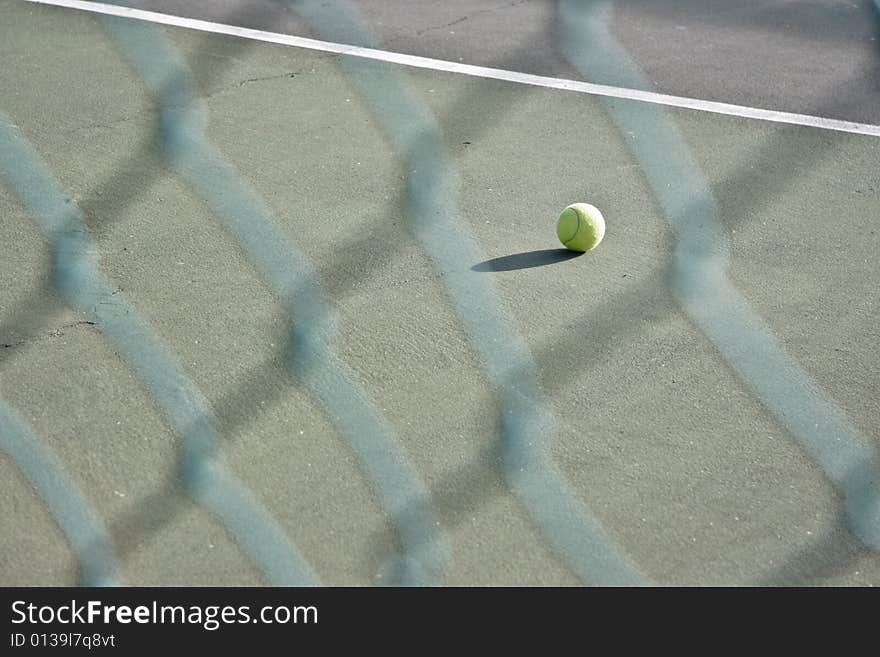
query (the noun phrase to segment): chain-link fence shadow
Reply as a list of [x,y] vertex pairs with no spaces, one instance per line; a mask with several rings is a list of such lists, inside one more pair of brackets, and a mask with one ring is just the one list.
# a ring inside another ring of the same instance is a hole
[[[757,173],[745,165],[709,187],[691,161],[686,145],[658,108],[615,103],[608,110],[622,132],[637,130],[664,147],[665,167],[672,152],[687,194],[665,197],[656,150],[632,152],[657,193],[657,203],[674,228],[670,260],[641,284],[560,330],[544,344],[526,345],[479,263],[484,260],[457,207],[457,163],[446,151],[443,122],[477,103],[491,109],[469,125],[475,135],[488,128],[523,96],[513,85],[494,85],[491,93],[472,85],[451,102],[444,116],[434,116],[390,65],[342,57],[338,63],[381,125],[389,143],[410,175],[393,211],[407,217],[409,232],[401,238],[380,215],[357,236],[338,244],[329,260],[312,265],[274,231],[271,214],[245,185],[234,208],[210,200],[219,185],[201,170],[201,159],[226,172],[218,181],[229,190],[238,175],[202,137],[204,119],[194,81],[203,87],[223,71],[215,57],[197,55],[184,64],[170,54],[166,63],[147,61],[168,47],[158,34],[113,18],[104,20],[120,51],[154,92],[158,116],[146,139],[80,204],[87,229],[97,241],[106,236],[112,221],[156,183],[149,171],[182,178],[202,197],[264,278],[293,325],[289,341],[211,402],[212,413],[169,422],[182,439],[179,471],[151,497],[134,501],[129,512],[108,521],[116,555],[121,559],[167,525],[192,498],[225,517],[198,487],[224,440],[231,440],[294,387],[304,390],[326,408],[346,402],[358,411],[334,426],[358,457],[392,526],[400,553],[394,567],[396,583],[425,584],[441,582],[447,563],[445,534],[463,520],[467,512],[508,489],[515,494],[565,565],[585,582],[642,584],[650,582],[568,485],[547,454],[555,423],[549,398],[592,362],[574,368],[558,360],[589,339],[596,354],[670,315],[685,313],[722,354],[759,403],[777,418],[789,415],[772,385],[759,380],[766,372],[729,355],[730,336],[715,330],[707,295],[727,288],[711,286],[718,262],[705,254],[725,230],[746,221],[824,157],[822,148],[812,148],[783,176],[755,186]],[[333,351],[333,304],[345,298],[355,284],[376,274],[401,251],[420,247],[444,277],[448,304],[458,316],[492,388],[499,432],[479,455],[429,488],[398,453],[393,431]],[[872,545],[871,523],[876,513],[876,482],[857,466],[872,459],[870,451],[855,446],[849,468],[833,470],[809,433],[790,422],[785,426],[826,471],[844,497],[857,498],[830,533],[767,576],[765,583],[795,583],[838,567]],[[561,51],[590,81],[627,86],[639,73],[626,57],[606,48],[605,60],[589,57],[608,35],[605,24],[611,4],[561,2],[558,23],[547,28],[560,34]],[[296,11],[322,39],[371,47],[368,29],[345,2],[278,2],[277,12]],[[32,331],[48,329],[59,309],[57,262],[52,276],[44,279],[32,296],[51,301],[15,310],[12,323]],[[744,187],[761,189],[734,213],[726,212],[712,235],[692,228],[717,210],[715,200]],[[747,159],[765,159],[789,148],[788,128],[781,127]],[[251,558],[268,565],[264,570],[269,581],[287,581],[277,570],[290,562],[259,555],[251,545]],[[241,227],[239,214],[264,227],[251,236]],[[382,257],[352,266],[380,242]],[[249,539],[227,518],[231,534],[247,547]],[[826,426],[842,427],[829,401]],[[384,456],[374,456],[369,441],[386,446]],[[278,268],[274,253],[298,265]],[[369,561],[379,567],[389,556],[377,552]],[[234,46],[244,53],[253,43],[239,38]],[[370,545],[385,545],[389,536],[371,536]],[[0,367],[15,350],[9,347],[0,352]],[[204,438],[206,422],[219,440]],[[648,313],[633,312],[650,300]],[[691,277],[705,275],[706,281],[695,285]],[[756,335],[753,342],[775,353]],[[809,112],[823,115],[821,104]],[[236,13],[224,20],[235,25]]]

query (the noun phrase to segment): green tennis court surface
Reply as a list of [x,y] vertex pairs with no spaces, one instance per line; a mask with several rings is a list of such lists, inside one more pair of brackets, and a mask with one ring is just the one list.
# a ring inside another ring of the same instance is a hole
[[[3,585],[86,584],[182,585],[341,584],[365,585],[796,584],[868,585],[880,583],[880,355],[879,137],[488,79],[20,1],[1,0],[0,10],[0,393],[0,581]],[[578,31],[559,43],[572,76],[625,88],[640,75],[636,64]],[[597,250],[574,258],[560,253],[553,226],[559,210],[578,200],[602,209],[608,232]],[[369,22],[305,4],[299,19],[326,42]]]

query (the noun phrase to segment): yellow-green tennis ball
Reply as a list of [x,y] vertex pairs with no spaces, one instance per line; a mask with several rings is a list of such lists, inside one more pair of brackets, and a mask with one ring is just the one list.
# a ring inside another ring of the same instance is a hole
[[573,251],[584,252],[594,249],[602,240],[605,232],[605,221],[600,211],[592,205],[585,203],[576,203],[566,207],[560,215],[557,222],[557,234],[559,239],[566,248]]

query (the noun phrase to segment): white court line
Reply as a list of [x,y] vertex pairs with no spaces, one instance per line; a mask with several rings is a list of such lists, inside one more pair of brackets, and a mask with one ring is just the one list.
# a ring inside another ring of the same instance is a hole
[[863,135],[880,136],[880,126],[703,100],[536,75],[441,60],[258,30],[85,0],[25,0],[33,3],[62,7],[214,33],[285,45],[394,63],[407,66],[462,74],[476,77],[506,81],[540,87],[637,101],[772,122],[804,126]]

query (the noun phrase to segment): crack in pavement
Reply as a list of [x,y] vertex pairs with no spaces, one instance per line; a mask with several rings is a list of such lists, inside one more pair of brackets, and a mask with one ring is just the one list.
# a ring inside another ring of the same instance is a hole
[[[422,29],[415,32],[414,36],[419,37],[430,32],[450,27],[464,22],[482,14],[492,13],[497,11],[514,7],[524,4],[531,0],[515,0],[505,4],[485,9],[481,9],[447,23],[440,25],[430,26]],[[412,35],[400,35],[384,42],[385,46],[410,36]]]
[[281,79],[286,78],[294,78],[300,73],[296,72],[288,72],[286,73],[269,76],[258,77],[246,79],[239,82],[239,86],[243,86],[249,83],[268,81]]
[[149,110],[141,110],[107,122],[98,122],[74,127],[63,132],[65,136],[75,134],[79,132],[97,129],[112,129],[120,125],[141,117],[149,112]]
[[[137,119],[150,118],[157,113],[154,107],[143,107],[121,117],[104,122],[98,122],[77,126],[67,130],[62,134],[69,135],[84,131],[99,129],[113,129],[119,126]],[[302,74],[302,71],[294,71],[273,75],[249,78],[221,86],[208,93],[199,94],[199,99],[206,101],[216,96],[220,96],[250,83],[288,78],[292,79]]]
[[41,335],[21,339],[10,343],[0,342],[0,348],[14,348],[26,344],[40,341],[51,338],[59,337],[63,336],[65,330],[85,325],[92,326],[96,326],[97,322],[86,320],[82,320],[62,325],[52,329]]

